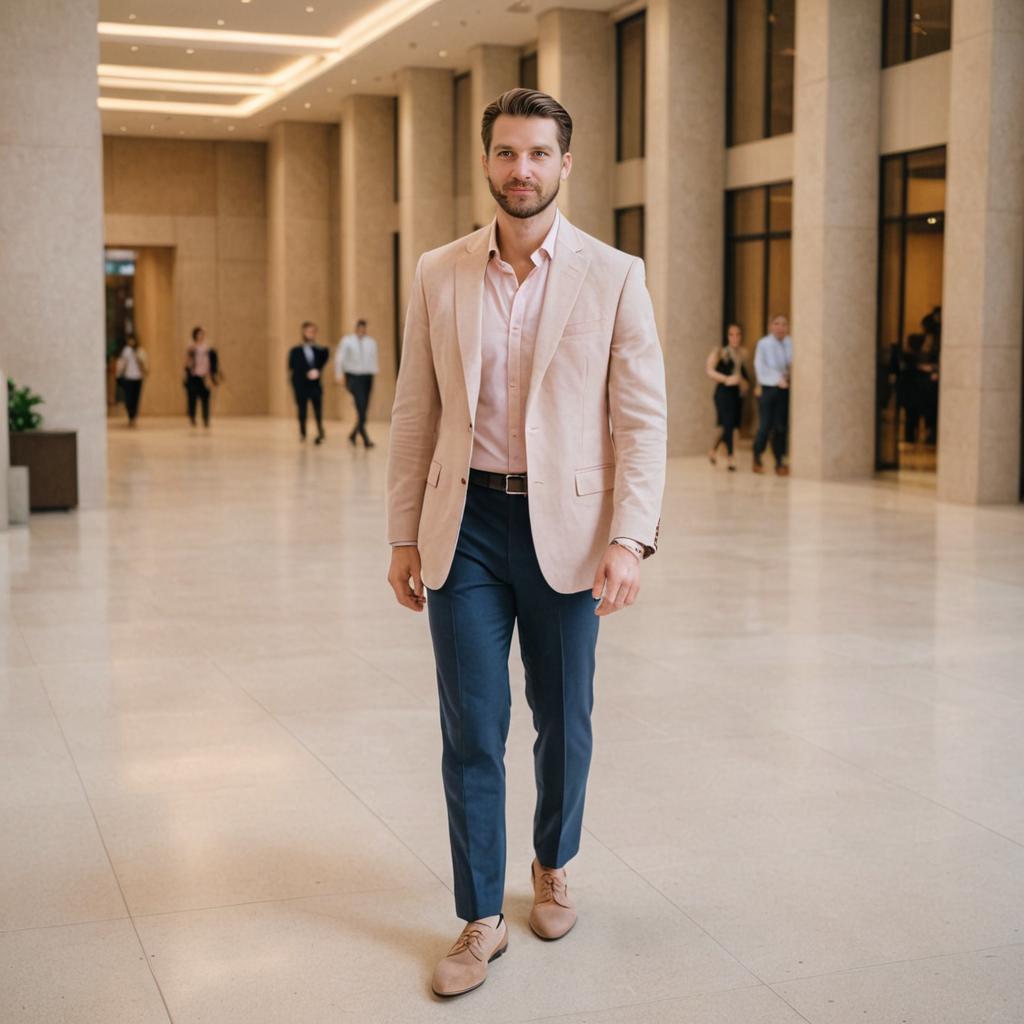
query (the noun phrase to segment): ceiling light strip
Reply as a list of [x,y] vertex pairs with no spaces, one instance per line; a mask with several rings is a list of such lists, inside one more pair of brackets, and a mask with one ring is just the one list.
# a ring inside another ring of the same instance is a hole
[[331,51],[337,47],[337,40],[331,37],[260,33],[215,29],[199,29],[168,26],[99,22],[98,32],[101,39],[129,42],[144,42],[153,45],[177,46],[186,43],[197,47],[222,50],[237,49],[254,51],[269,50],[288,52]]
[[143,78],[113,77],[100,76],[98,81],[100,88],[129,90],[236,95],[250,95],[265,94],[273,91],[272,86],[261,85],[230,84],[209,82],[203,83],[196,83]]

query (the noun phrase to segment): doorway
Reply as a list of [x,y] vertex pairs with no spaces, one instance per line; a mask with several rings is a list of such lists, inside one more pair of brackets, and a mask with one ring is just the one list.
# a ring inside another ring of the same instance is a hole
[[137,248],[107,248],[105,252],[106,287],[106,352],[108,415],[119,415],[123,412],[122,399],[116,382],[115,365],[129,335],[134,335],[145,353],[148,366],[140,404],[140,417],[178,415],[184,412],[184,394],[182,386],[185,346],[176,341],[174,290],[174,249],[169,247],[141,247]]
[[941,358],[944,215],[946,160],[945,146],[884,157],[881,164],[881,197],[876,394],[876,469],[904,474],[934,477],[937,454]]

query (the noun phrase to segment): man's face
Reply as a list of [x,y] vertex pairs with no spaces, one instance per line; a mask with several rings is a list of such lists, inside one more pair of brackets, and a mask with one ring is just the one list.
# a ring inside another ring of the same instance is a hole
[[556,121],[547,118],[500,115],[494,122],[490,152],[482,155],[482,163],[492,196],[502,209],[511,216],[524,219],[536,216],[549,206],[558,194],[560,183],[568,177],[572,163],[571,154],[560,155]]
[[316,325],[308,325],[303,328],[303,337],[310,342],[315,341],[317,334],[317,329]]
[[788,332],[789,326],[787,318],[783,317],[777,317],[772,320],[771,329],[772,333],[777,339],[781,340],[785,338]]
[[366,325],[361,323],[356,325],[355,332],[357,336],[362,337],[366,334]]

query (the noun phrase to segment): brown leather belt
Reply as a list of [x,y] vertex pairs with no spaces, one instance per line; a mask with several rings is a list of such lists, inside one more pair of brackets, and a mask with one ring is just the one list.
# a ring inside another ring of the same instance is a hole
[[470,468],[469,481],[473,485],[485,487],[511,495],[526,496],[528,492],[527,481],[527,476],[523,474],[507,474],[493,473]]

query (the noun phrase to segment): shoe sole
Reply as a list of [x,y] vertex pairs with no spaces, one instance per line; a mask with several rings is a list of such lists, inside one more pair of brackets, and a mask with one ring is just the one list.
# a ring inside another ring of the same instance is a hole
[[[479,988],[487,981],[486,975],[478,984],[457,992],[442,993],[432,988],[433,993],[440,998],[445,999],[453,998],[467,994]],[[502,946],[493,953],[487,962],[489,964],[501,957],[508,950],[508,943],[507,936]]]

